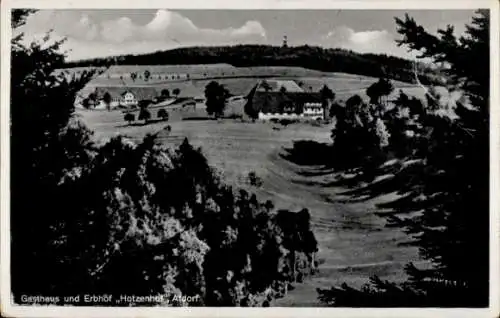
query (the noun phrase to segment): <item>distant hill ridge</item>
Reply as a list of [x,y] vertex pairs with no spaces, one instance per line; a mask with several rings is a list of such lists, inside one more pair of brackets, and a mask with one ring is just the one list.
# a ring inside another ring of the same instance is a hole
[[[276,66],[299,67],[325,72],[339,72],[376,77],[385,77],[409,83],[415,83],[415,78],[412,61],[397,57],[383,54],[362,54],[342,49],[328,49],[312,46],[283,47],[264,45],[237,45],[235,46],[200,47],[189,47],[136,55],[125,55],[76,61],[66,63],[67,67],[80,67],[118,65],[188,65],[199,64],[207,65],[214,64],[216,68],[223,65],[227,67]],[[435,77],[431,69],[423,64],[419,64],[419,79],[424,85],[433,83]]]

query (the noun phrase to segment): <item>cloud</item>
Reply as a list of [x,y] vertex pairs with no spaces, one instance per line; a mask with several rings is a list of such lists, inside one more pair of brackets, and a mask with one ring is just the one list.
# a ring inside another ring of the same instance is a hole
[[52,28],[55,36],[67,37],[68,41],[65,46],[73,51],[69,55],[69,59],[76,59],[119,54],[142,53],[182,46],[197,45],[224,45],[248,43],[264,43],[266,39],[266,31],[259,21],[248,21],[241,26],[219,29],[201,28],[197,26],[188,18],[176,12],[162,9],[157,11],[152,19],[144,25],[137,24],[128,17],[123,17],[97,22],[87,15],[77,11],[57,10],[45,10],[39,11],[30,17],[25,25],[20,29],[27,35],[27,39],[31,39]]
[[345,26],[341,26],[331,31],[323,37],[322,42],[323,46],[341,48],[350,50],[361,53],[373,53],[386,54],[411,59],[415,59],[417,54],[414,52],[410,52],[404,47],[397,47],[396,39],[388,30],[375,30],[359,31],[357,32],[350,28]]

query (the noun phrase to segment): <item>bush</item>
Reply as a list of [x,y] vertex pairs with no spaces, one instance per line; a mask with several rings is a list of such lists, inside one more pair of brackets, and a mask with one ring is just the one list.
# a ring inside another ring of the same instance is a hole
[[257,187],[261,187],[263,183],[261,178],[257,176],[255,172],[253,171],[248,174],[248,180],[250,184],[251,185]]
[[157,114],[157,117],[160,118],[165,121],[168,121],[169,117],[169,116],[168,112],[164,109],[160,109]]
[[128,122],[130,125],[135,119],[135,118],[134,114],[133,114],[129,112],[130,113],[126,113],[124,117],[124,120]]

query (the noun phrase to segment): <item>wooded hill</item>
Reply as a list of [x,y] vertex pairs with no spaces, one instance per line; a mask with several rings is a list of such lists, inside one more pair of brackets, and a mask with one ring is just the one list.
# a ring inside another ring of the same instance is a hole
[[[66,63],[67,67],[101,66],[108,65],[162,65],[227,63],[237,67],[264,66],[297,66],[327,72],[341,72],[376,77],[386,77],[397,80],[412,83],[416,82],[412,62],[408,60],[383,54],[362,54],[342,49],[328,49],[312,46],[285,47],[262,45],[237,45],[235,46],[203,47],[189,47],[136,55],[125,55],[77,61]],[[419,64],[419,78],[422,83],[427,84],[435,82],[435,77],[429,67]]]

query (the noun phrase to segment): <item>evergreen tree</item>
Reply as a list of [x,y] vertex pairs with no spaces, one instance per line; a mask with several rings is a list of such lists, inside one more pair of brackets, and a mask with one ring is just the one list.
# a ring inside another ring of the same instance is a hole
[[[91,140],[91,133],[73,116],[75,95],[94,75],[96,71],[87,71],[78,76],[74,74],[71,79],[58,75],[53,71],[64,66],[64,56],[58,52],[63,40],[48,45],[49,34],[40,42],[26,46],[22,44],[23,34],[18,34],[12,39],[11,58],[11,249],[11,280],[13,292],[16,298],[23,294],[37,295],[35,294],[57,295],[58,291],[52,286],[66,284],[68,272],[61,269],[56,239],[63,230],[60,221],[61,215],[67,215],[73,205],[63,193],[60,184],[78,177],[82,166],[88,164],[92,159],[94,146]],[[12,25],[17,33],[16,28],[22,25],[32,10],[16,10],[12,10]]]

